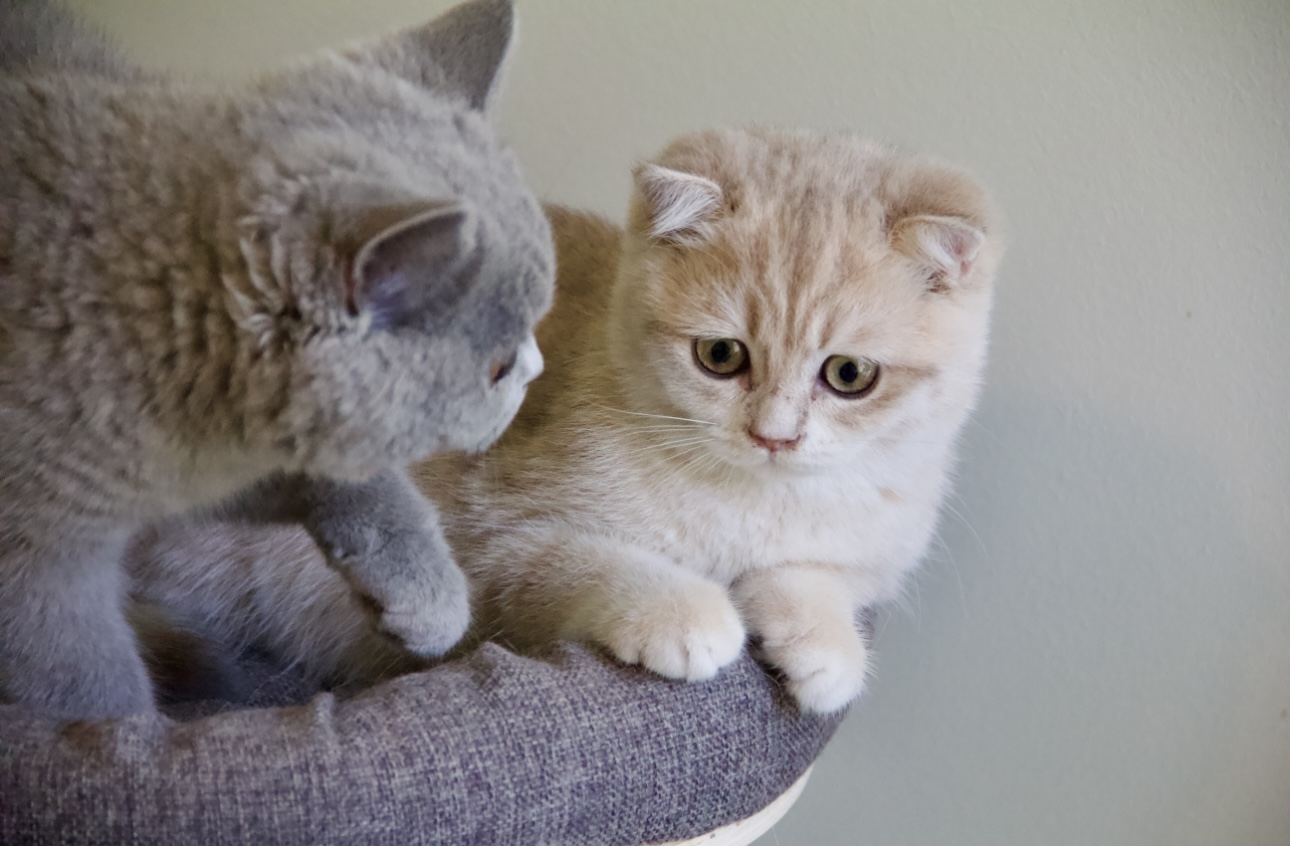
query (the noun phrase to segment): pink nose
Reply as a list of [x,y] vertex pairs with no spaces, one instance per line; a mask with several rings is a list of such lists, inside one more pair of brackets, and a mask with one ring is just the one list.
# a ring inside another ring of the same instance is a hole
[[802,434],[790,439],[782,439],[768,438],[758,433],[754,429],[749,429],[748,434],[751,440],[756,444],[772,453],[791,450],[797,447],[802,440]]

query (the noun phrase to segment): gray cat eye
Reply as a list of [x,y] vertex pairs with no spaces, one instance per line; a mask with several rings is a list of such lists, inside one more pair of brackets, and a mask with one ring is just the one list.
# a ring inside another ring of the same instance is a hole
[[509,358],[504,361],[497,361],[492,364],[490,368],[490,384],[495,385],[507,376],[513,369],[518,359],[518,349],[510,354]]
[[745,346],[737,339],[721,338],[719,339],[696,339],[693,344],[694,358],[702,368],[710,374],[722,378],[728,378],[737,375],[748,367],[748,356]]

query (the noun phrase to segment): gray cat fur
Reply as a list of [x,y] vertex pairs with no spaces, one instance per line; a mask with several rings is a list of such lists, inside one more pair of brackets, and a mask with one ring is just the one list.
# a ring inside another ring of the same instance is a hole
[[125,61],[101,36],[73,17],[64,7],[41,0],[0,0],[0,19],[5,24],[0,29],[0,75],[57,70],[64,73],[79,72],[105,77],[124,79],[142,76],[142,72]]
[[513,31],[510,0],[473,0],[420,28],[317,58],[237,87],[182,82],[136,71],[90,36],[70,28],[66,13],[42,3],[0,0],[0,393],[0,698],[70,717],[110,716],[152,709],[151,688],[122,608],[129,586],[120,558],[131,534],[155,521],[197,508],[268,519],[300,508],[268,505],[283,490],[319,509],[305,525],[355,588],[373,598],[382,623],[414,650],[440,652],[459,636],[467,615],[464,583],[443,542],[436,516],[398,469],[436,450],[484,448],[505,428],[518,406],[531,371],[492,379],[531,339],[533,325],[550,304],[553,270],[549,230],[511,156],[499,146],[484,115]]

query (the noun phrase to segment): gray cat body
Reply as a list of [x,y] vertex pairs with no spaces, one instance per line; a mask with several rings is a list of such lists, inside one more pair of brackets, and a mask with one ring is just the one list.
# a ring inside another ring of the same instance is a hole
[[69,716],[107,716],[152,708],[151,689],[122,607],[129,587],[120,559],[131,536],[151,523],[199,508],[227,517],[300,521],[354,588],[371,599],[383,626],[415,652],[440,653],[459,638],[468,618],[465,584],[443,541],[436,516],[399,469],[435,451],[486,447],[507,426],[541,364],[531,330],[550,303],[552,263],[548,226],[510,156],[498,146],[484,114],[510,40],[512,16],[507,0],[474,0],[421,28],[298,65],[239,88],[178,82],[136,71],[41,3],[0,3],[0,341],[0,697]]

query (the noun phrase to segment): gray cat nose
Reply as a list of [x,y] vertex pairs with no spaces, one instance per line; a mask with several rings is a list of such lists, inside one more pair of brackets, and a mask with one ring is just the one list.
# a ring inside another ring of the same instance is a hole
[[544,367],[544,360],[534,336],[530,335],[521,345],[518,350],[514,372],[516,378],[525,386],[542,374]]
[[543,371],[544,361],[534,339],[531,335],[511,355],[507,360],[494,362],[490,369],[490,384],[496,386],[504,380],[514,383],[518,381],[521,387],[525,387]]

